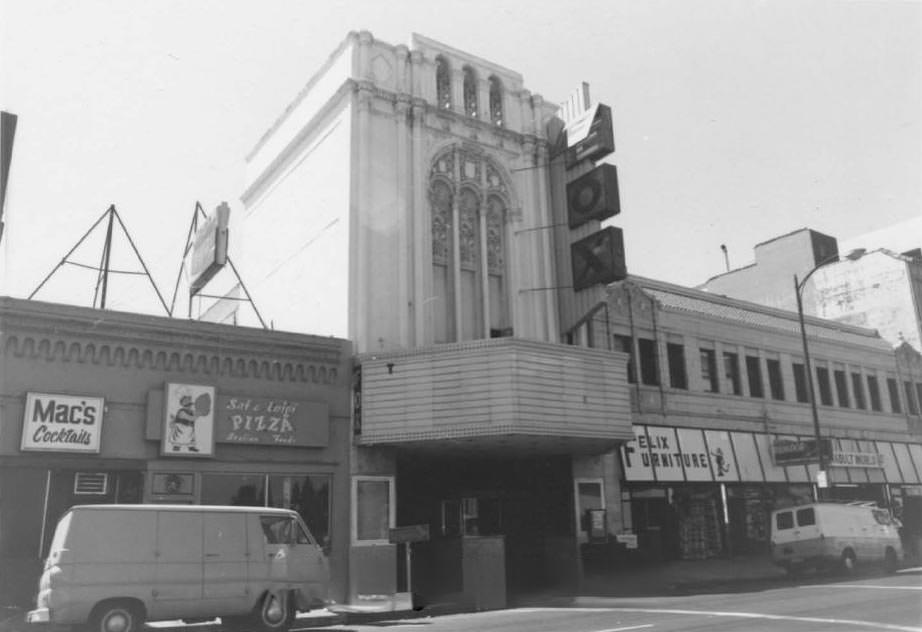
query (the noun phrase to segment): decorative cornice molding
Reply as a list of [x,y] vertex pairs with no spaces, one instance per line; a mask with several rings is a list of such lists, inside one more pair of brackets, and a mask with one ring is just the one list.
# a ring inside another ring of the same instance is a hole
[[40,312],[28,301],[1,299],[0,304],[0,329],[3,337],[0,355],[35,361],[156,371],[170,371],[201,375],[334,385],[349,378],[341,368],[351,352],[348,341],[343,340],[206,323],[42,303]]

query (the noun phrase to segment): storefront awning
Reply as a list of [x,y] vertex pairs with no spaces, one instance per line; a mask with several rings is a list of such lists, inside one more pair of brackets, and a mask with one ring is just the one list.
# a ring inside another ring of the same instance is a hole
[[[788,445],[812,441],[810,437],[664,426],[633,425],[634,438],[620,447],[625,478],[629,482],[737,482],[752,483],[791,482],[805,483],[815,480],[817,468],[816,463],[800,462],[792,463],[779,458],[775,446],[782,440],[787,440]],[[919,484],[922,479],[922,444],[833,438],[831,442],[831,461],[828,467],[830,481],[834,484],[885,483],[896,484]]]

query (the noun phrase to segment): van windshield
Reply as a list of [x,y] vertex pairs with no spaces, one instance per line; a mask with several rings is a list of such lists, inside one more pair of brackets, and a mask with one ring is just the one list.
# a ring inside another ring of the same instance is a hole
[[73,512],[68,511],[59,521],[54,534],[52,541],[50,545],[49,554],[51,554],[64,548],[65,541],[68,533]]

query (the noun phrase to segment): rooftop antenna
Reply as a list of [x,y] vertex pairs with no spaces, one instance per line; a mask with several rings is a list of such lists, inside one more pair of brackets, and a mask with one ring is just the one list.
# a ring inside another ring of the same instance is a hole
[[[150,273],[114,205],[110,206],[86,232],[27,298],[31,300],[54,274],[65,264],[92,269],[97,272],[97,280],[94,293],[93,308],[97,307],[98,300],[100,309],[106,309],[109,274],[146,275],[165,310],[169,315],[169,310]],[[99,226],[103,219],[108,219],[105,240],[99,266],[95,267],[68,260],[69,258],[92,232]],[[113,232],[116,220],[144,271],[112,270],[110,266]]]
[[730,270],[730,265],[727,246],[721,243],[720,248],[724,255],[726,271],[729,272]]

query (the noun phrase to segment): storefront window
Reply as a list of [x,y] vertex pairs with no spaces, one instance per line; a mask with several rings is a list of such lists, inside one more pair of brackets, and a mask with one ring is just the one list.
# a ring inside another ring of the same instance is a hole
[[202,474],[202,486],[201,503],[208,505],[261,506],[289,509],[298,512],[316,540],[329,548],[330,526],[330,477],[326,475],[276,475],[254,474],[206,474]]

